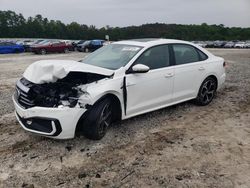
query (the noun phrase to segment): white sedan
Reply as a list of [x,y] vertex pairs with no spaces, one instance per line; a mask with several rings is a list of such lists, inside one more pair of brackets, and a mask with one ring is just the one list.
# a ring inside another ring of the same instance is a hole
[[216,92],[225,81],[225,63],[223,58],[215,56],[201,47],[192,43],[178,40],[160,39],[140,39],[134,40],[115,42],[109,45],[105,46],[90,54],[81,61],[51,60],[39,61],[32,64],[27,68],[22,77],[16,84],[16,91],[13,97],[17,118],[22,127],[27,131],[52,138],[63,139],[73,138],[76,133],[83,133],[87,138],[94,139],[101,139],[105,134],[112,122],[125,119],[162,108],[193,99],[194,99],[198,105],[208,105],[213,99]]

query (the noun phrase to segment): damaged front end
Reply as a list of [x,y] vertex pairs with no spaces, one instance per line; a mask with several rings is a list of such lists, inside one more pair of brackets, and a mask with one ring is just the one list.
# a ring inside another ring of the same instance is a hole
[[30,108],[35,106],[42,107],[48,107],[53,108],[62,106],[73,107],[78,105],[82,108],[83,104],[78,104],[79,97],[83,95],[87,95],[86,91],[84,91],[82,86],[90,83],[95,82],[108,77],[108,76],[93,73],[75,72],[70,72],[65,78],[59,79],[53,83],[48,83],[36,84],[31,82],[23,77],[17,82],[15,96],[17,102],[25,109]]

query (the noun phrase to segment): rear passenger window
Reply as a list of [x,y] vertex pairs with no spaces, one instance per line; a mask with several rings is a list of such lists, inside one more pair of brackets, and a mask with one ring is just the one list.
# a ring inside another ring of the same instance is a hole
[[169,52],[168,45],[163,45],[159,46],[153,47],[147,50],[137,59],[135,64],[142,64],[148,66],[151,70],[154,69],[162,68],[166,67],[170,65],[169,56]]
[[200,57],[199,54],[195,48],[189,45],[181,44],[174,44],[173,47],[173,49],[175,57],[176,65],[186,64],[189,63],[196,62],[200,61]]
[[205,54],[201,51],[197,49],[198,52],[200,57],[200,61],[204,61],[204,60],[208,59],[207,55]]

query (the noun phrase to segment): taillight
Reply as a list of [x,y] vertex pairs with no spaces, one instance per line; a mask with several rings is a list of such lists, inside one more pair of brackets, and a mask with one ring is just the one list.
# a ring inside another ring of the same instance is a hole
[[224,60],[223,65],[224,69],[226,66],[226,62]]

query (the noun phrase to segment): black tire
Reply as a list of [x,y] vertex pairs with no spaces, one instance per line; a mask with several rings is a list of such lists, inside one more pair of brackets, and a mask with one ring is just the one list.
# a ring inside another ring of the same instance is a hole
[[216,93],[217,87],[217,83],[216,79],[212,77],[209,77],[205,79],[201,85],[199,92],[196,99],[195,100],[196,104],[201,105],[199,106],[204,106],[209,104],[213,99]]
[[108,98],[106,98],[97,103],[88,111],[86,116],[82,122],[82,131],[84,136],[90,139],[94,140],[98,140],[102,139],[105,135],[109,126],[111,125],[112,121],[112,114],[113,116],[112,109],[112,104],[110,99]]
[[67,48],[65,48],[64,51],[64,53],[69,53],[70,50]]
[[20,50],[16,49],[15,48],[14,53],[20,53]]
[[40,52],[41,55],[44,55],[48,52],[44,49],[41,49]]
[[85,47],[84,52],[88,53],[90,51],[88,50],[90,49],[86,48]]

